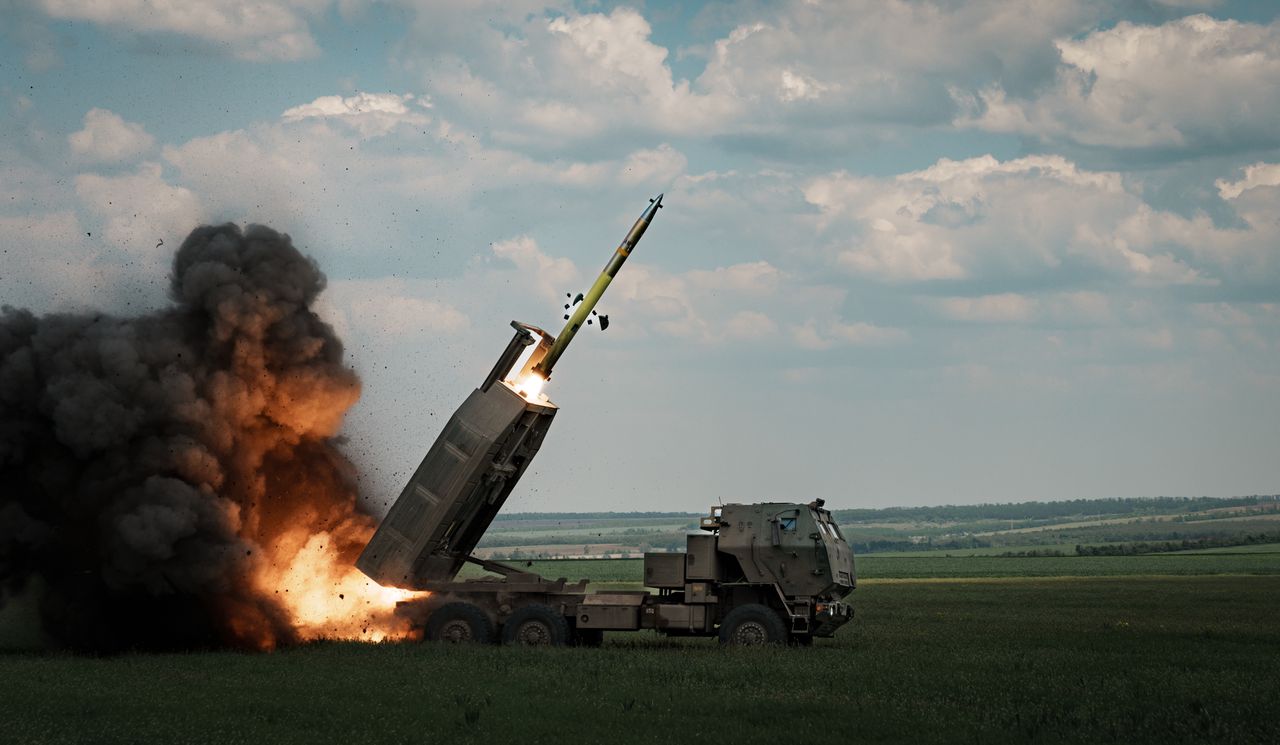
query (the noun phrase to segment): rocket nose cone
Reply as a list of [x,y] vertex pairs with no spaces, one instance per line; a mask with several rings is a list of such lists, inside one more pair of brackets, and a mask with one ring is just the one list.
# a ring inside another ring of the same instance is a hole
[[651,221],[657,211],[662,206],[661,202],[665,194],[659,194],[658,196],[650,200],[650,203],[642,215],[642,220]]

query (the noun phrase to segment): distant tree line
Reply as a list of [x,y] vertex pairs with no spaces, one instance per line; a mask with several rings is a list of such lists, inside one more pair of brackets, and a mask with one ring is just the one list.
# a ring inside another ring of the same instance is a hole
[[1084,545],[1076,545],[1075,551],[1078,556],[1122,556],[1157,553],[1275,543],[1280,543],[1280,533],[1258,533],[1233,536],[1220,536],[1174,541],[1142,542],[1088,546]]
[[991,541],[973,536],[963,536],[942,540],[932,539],[924,543],[907,540],[887,538],[861,539],[846,532],[846,538],[855,553],[871,553],[901,551],[952,550],[982,548],[988,548],[994,546]]
[[512,513],[500,513],[495,518],[495,522],[538,520],[542,521],[553,520],[602,520],[625,519],[669,518],[697,519],[702,513],[678,512],[514,512]]
[[656,547],[683,547],[686,541],[685,534],[668,531],[655,531],[628,530],[621,532],[602,532],[598,535],[568,534],[557,534],[549,532],[545,535],[528,535],[507,536],[500,533],[484,535],[478,543],[479,548],[520,547],[534,545],[544,546],[579,545],[585,543],[631,545],[647,544]]
[[989,503],[973,505],[951,505],[924,507],[897,507],[870,509],[843,509],[834,511],[835,518],[841,525],[862,522],[956,522],[984,520],[1048,520],[1072,517],[1146,515],[1201,511],[1208,509],[1273,504],[1280,501],[1280,495],[1252,495],[1228,498],[1180,497],[1080,499],[1050,502]]

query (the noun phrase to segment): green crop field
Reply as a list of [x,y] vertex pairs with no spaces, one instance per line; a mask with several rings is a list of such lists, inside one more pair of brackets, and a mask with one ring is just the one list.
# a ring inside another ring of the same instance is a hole
[[820,640],[813,648],[725,650],[707,640],[667,641],[648,633],[611,635],[602,649],[472,648],[417,644],[324,644],[264,654],[202,653],[91,658],[46,654],[0,654],[0,714],[5,742],[365,743],[764,742],[793,741],[880,742],[1280,742],[1280,622],[1280,576],[1186,576],[874,582],[855,592],[859,616],[832,640]]

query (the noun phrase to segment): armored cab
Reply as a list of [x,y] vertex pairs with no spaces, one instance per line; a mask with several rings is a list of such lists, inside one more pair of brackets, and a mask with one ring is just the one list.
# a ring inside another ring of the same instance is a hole
[[[658,591],[654,627],[669,633],[719,633],[723,641],[733,644],[745,627],[768,641],[792,640],[804,644],[816,637],[828,637],[852,618],[853,611],[842,599],[855,588],[856,578],[852,551],[820,499],[807,504],[784,503],[730,504],[713,507],[709,516],[702,519],[699,527],[711,534],[688,535],[686,553],[649,553],[644,556],[644,583]],[[670,606],[691,607],[688,613]]]
[[551,348],[551,336],[534,326],[513,322],[517,332],[487,378],[458,408],[428,452],[357,561],[357,567],[380,584],[410,589],[430,589],[434,584],[452,580],[464,564],[538,450],[558,408],[540,391],[542,379],[531,372]]
[[776,584],[786,596],[821,598],[841,598],[854,588],[856,580],[852,552],[822,501],[818,500],[807,505],[782,503],[731,504],[713,509],[711,516],[702,520],[702,528],[718,534],[718,551],[733,558],[745,583]]

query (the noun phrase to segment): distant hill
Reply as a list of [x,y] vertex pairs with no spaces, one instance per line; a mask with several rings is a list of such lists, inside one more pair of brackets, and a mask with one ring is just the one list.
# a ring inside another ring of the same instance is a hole
[[[1226,498],[1192,497],[1120,498],[916,507],[833,509],[835,519],[856,552],[983,551],[994,552],[1111,554],[1199,548],[1272,542],[1280,532],[1280,495],[1255,495]],[[634,556],[650,550],[683,550],[686,534],[697,531],[700,512],[529,512],[500,514],[480,542],[479,554],[493,558],[532,558]]]
[[1280,495],[1254,495],[1226,498],[1196,497],[1170,497],[1082,499],[1044,502],[988,503],[968,505],[842,509],[832,511],[839,523],[897,522],[960,522],[990,520],[1038,520],[1133,516],[1137,517],[1177,513],[1196,512],[1222,508],[1255,506],[1280,502]]

